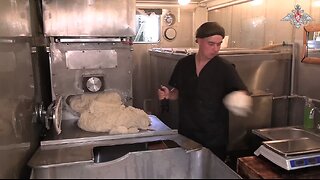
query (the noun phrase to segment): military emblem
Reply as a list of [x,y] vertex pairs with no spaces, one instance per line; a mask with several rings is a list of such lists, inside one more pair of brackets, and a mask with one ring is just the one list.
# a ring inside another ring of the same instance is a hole
[[312,20],[311,16],[306,13],[304,13],[304,10],[302,10],[300,5],[296,4],[294,8],[291,13],[288,13],[285,17],[280,20],[285,21],[291,21],[289,22],[297,28],[301,28],[300,27],[302,24],[305,25],[310,21],[312,21]]

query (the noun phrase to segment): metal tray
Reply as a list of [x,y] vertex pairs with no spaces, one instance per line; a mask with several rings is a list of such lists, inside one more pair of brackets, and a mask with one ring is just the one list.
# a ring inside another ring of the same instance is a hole
[[273,141],[267,141],[263,142],[264,145],[274,151],[281,155],[286,156],[290,156],[301,155],[305,154],[312,153],[320,152],[320,142],[317,140],[306,138],[301,138],[299,139],[277,140]]
[[256,129],[252,130],[252,133],[266,140],[276,140],[295,139],[305,138],[314,139],[319,139],[319,136],[318,136],[303,129],[295,127],[279,127],[277,128],[272,128]]
[[69,143],[82,143],[90,141],[107,140],[111,140],[127,138],[133,138],[151,136],[163,135],[167,135],[178,134],[177,130],[171,129],[155,116],[153,115],[149,115],[151,122],[151,127],[147,130],[142,130],[137,133],[127,134],[123,134],[111,135],[108,133],[102,133],[88,132],[81,129],[77,126],[77,119],[67,120],[62,120],[61,126],[62,132],[58,136],[56,132],[51,132],[42,142],[41,140],[41,145],[53,145]]

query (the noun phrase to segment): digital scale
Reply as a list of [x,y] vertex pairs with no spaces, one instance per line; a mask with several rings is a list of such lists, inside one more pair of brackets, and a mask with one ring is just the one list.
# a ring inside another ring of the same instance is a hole
[[287,170],[292,170],[316,166],[320,165],[320,145],[319,141],[307,138],[303,138],[299,139],[281,140],[266,141],[253,153],[257,156],[261,155],[275,164]]

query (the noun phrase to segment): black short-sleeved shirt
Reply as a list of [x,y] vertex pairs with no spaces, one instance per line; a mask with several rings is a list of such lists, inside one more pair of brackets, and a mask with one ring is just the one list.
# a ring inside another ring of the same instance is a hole
[[195,54],[182,58],[176,65],[170,80],[169,85],[179,90],[179,133],[188,137],[200,143],[206,147],[217,147],[226,146],[228,142],[228,137],[229,115],[227,110],[223,103],[223,98],[232,91],[243,90],[247,90],[247,89],[235,69],[233,65],[222,58],[218,56],[215,57],[206,64],[201,71],[198,78],[196,73]]

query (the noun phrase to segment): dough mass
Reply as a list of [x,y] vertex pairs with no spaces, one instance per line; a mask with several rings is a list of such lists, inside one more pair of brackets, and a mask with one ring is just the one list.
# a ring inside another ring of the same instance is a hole
[[146,113],[143,110],[129,106],[127,107],[122,104],[121,97],[118,93],[114,92],[106,92],[98,94],[84,94],[77,97],[73,97],[70,101],[70,105],[73,110],[82,113],[78,122],[78,126],[82,129],[86,131],[95,132],[108,132],[111,134],[116,134],[137,133],[141,129],[148,129],[151,123],[150,119]]

